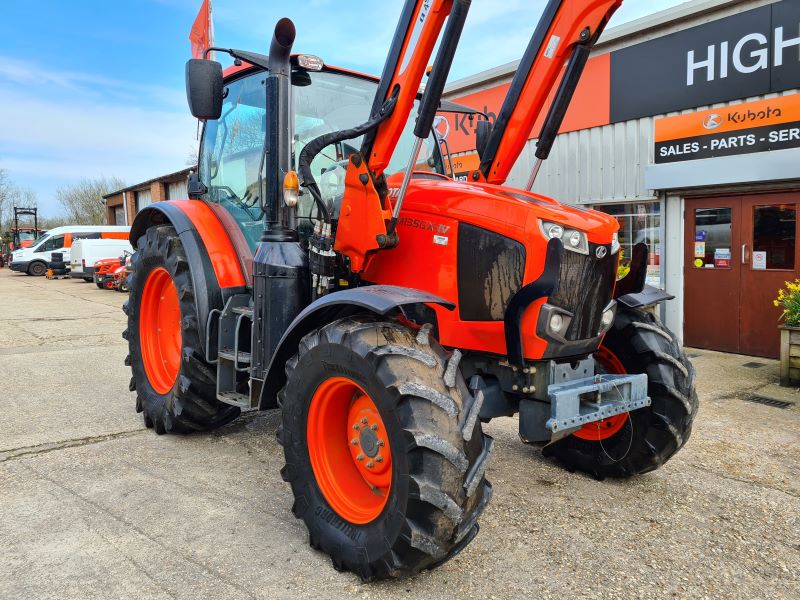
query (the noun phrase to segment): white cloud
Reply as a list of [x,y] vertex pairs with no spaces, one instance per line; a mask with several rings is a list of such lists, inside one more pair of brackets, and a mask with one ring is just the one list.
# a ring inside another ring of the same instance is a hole
[[196,136],[196,123],[189,114],[181,90],[163,89],[156,86],[130,84],[82,72],[54,72],[32,63],[0,57],[0,106],[4,106],[6,117],[0,132],[0,168],[6,169],[13,180],[20,185],[34,189],[40,195],[40,204],[53,213],[55,186],[70,183],[83,177],[118,176],[132,183],[183,168]]

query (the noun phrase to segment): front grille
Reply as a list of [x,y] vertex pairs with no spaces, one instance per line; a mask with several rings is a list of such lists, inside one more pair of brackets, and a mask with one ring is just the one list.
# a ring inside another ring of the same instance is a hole
[[[557,293],[549,298],[548,303],[570,312],[573,316],[565,337],[569,342],[597,337],[600,327],[603,310],[611,302],[616,277],[617,253],[611,255],[610,246],[589,244],[589,255],[568,251],[563,252]],[[603,258],[597,258],[597,247],[606,247],[606,252]]]
[[488,230],[464,223],[460,223],[458,233],[458,282],[459,308],[461,319],[465,321],[498,321],[503,319],[508,302],[521,287],[526,258],[524,246],[517,241]]

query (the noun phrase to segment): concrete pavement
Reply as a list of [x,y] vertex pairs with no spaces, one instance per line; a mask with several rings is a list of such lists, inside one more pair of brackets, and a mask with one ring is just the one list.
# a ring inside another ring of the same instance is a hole
[[[305,527],[290,515],[291,492],[279,477],[283,454],[274,437],[279,415],[274,411],[246,416],[217,432],[185,436],[159,436],[144,428],[128,389],[121,305],[126,296],[75,280],[48,281],[0,270],[0,598],[463,598],[570,597],[605,598],[800,598],[800,397],[792,408],[780,409],[743,400],[751,393],[774,391],[778,373],[775,361],[693,350],[701,402],[692,438],[683,451],[660,470],[632,480],[597,482],[579,474],[567,473],[518,440],[515,419],[495,420],[485,428],[498,441],[488,473],[496,491],[473,544],[443,567],[405,581],[362,584],[354,575],[334,572],[328,558],[308,547]],[[742,367],[747,361],[763,364],[755,368]]]

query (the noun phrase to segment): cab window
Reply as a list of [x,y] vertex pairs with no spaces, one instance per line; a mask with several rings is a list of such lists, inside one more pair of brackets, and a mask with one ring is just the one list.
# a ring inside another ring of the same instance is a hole
[[36,249],[37,252],[43,252],[52,251],[60,249],[64,247],[65,236],[61,236],[53,237],[47,240]]
[[205,199],[223,206],[235,219],[252,249],[256,246],[263,230],[263,213],[259,196],[258,179],[266,128],[266,113],[265,74],[261,73],[233,81],[226,86],[221,116],[218,120],[207,122],[204,131],[199,169],[201,180],[208,189]]

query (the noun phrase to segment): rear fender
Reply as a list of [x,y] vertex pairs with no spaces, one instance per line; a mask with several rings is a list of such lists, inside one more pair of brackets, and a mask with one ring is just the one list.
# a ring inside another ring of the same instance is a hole
[[268,367],[259,402],[259,410],[277,407],[277,394],[285,383],[285,364],[296,352],[302,338],[310,332],[338,319],[356,314],[368,312],[381,316],[391,313],[403,306],[426,304],[438,304],[450,310],[456,308],[454,304],[432,294],[414,289],[388,285],[371,285],[327,294],[309,305],[293,320],[281,339]]
[[208,205],[200,200],[156,202],[138,213],[131,227],[130,238],[131,245],[136,249],[138,241],[151,226],[170,225],[174,227],[184,247],[194,290],[194,301],[198,319],[198,329],[202,339],[205,335],[206,324],[210,310],[223,307],[227,298],[235,294],[246,293],[246,280],[235,250],[226,229]]

